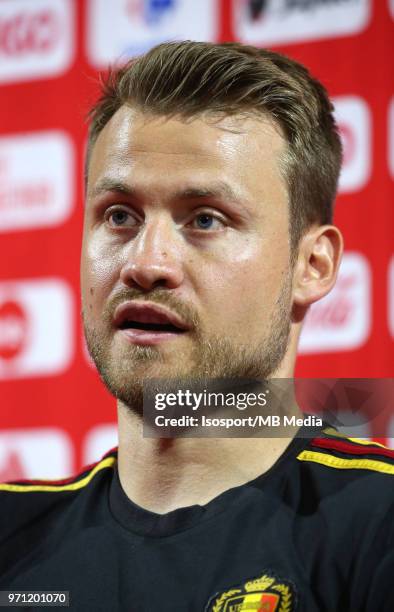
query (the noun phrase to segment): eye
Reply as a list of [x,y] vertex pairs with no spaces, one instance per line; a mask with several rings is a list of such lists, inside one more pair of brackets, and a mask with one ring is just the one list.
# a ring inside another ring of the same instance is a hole
[[109,209],[105,215],[107,223],[112,227],[132,227],[136,225],[136,220],[127,210],[120,208],[114,209]]
[[224,222],[210,213],[203,212],[196,215],[192,223],[194,229],[205,230],[215,230],[219,229],[224,226]]

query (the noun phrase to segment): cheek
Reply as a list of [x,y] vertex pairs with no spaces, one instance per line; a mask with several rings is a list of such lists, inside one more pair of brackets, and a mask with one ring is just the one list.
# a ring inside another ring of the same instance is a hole
[[209,281],[212,287],[219,287],[223,292],[226,288],[230,291],[241,287],[245,288],[250,287],[255,290],[260,286],[266,286],[268,290],[272,289],[282,269],[288,261],[288,245],[286,236],[277,235],[264,238],[256,234],[240,237],[236,235],[222,244],[218,249],[209,254],[209,261],[207,261],[207,272],[210,276]]
[[101,312],[115,281],[119,277],[120,259],[108,248],[103,247],[102,241],[93,238],[84,242],[81,259],[81,287],[82,301],[85,311],[87,310],[91,313]]
[[238,242],[234,240],[231,244],[221,249],[216,258],[212,256],[209,265],[205,266],[203,290],[205,294],[206,310],[211,320],[215,320],[219,326],[225,323],[229,325],[233,321],[239,326],[240,318],[246,322],[256,320],[256,312],[260,312],[268,317],[282,286],[283,272],[288,264],[288,247],[286,238],[278,237],[276,243],[271,239],[265,241],[260,237],[253,237]]

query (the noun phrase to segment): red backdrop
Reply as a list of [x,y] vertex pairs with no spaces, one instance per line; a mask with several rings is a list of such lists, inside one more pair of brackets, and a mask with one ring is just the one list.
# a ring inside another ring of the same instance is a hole
[[[115,401],[106,391],[86,356],[80,319],[79,266],[83,206],[82,195],[83,154],[87,128],[84,116],[97,94],[97,73],[117,58],[140,53],[161,40],[183,38],[219,41],[237,40],[279,50],[306,64],[325,84],[333,98],[346,154],[336,209],[336,222],[344,233],[346,249],[337,288],[311,310],[302,337],[296,375],[316,377],[393,377],[394,295],[393,213],[394,177],[394,0],[129,0],[0,0],[0,402],[0,480],[23,477],[60,477],[93,460],[116,442]],[[394,420],[387,418],[386,437],[394,437]]]

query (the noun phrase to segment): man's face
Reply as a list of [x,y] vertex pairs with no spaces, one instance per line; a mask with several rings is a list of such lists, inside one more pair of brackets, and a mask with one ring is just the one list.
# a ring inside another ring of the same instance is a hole
[[139,409],[142,381],[148,378],[254,377],[267,378],[277,370],[285,354],[290,330],[291,284],[288,201],[284,180],[279,171],[278,158],[286,145],[278,129],[268,120],[240,117],[182,119],[148,116],[124,105],[102,130],[94,146],[90,162],[81,269],[82,297],[85,333],[89,350],[105,383],[113,394],[134,409]]

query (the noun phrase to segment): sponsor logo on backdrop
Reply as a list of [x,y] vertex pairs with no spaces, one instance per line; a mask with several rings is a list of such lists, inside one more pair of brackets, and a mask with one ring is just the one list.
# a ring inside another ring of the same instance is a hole
[[20,135],[0,137],[0,232],[31,229],[57,225],[65,221],[71,213],[74,197],[74,152],[72,142],[65,132],[51,130]]
[[0,358],[4,360],[11,360],[23,351],[28,341],[29,333],[29,322],[26,312],[18,302],[12,300],[8,300],[0,304],[0,328],[1,332],[0,341]]
[[355,34],[365,29],[369,22],[371,11],[371,0],[233,0],[234,31],[237,39],[248,44],[267,45],[282,44]]
[[387,284],[388,290],[388,325],[391,336],[394,338],[394,254],[390,260],[388,268],[388,280]]
[[74,314],[73,295],[70,287],[61,279],[32,279],[19,281],[0,282],[0,380],[24,378],[34,376],[50,376],[60,374],[69,367],[74,352],[74,331],[73,322]]
[[56,76],[64,72],[70,65],[74,49],[74,2],[66,0],[3,0],[0,4],[0,82],[11,82]]
[[116,424],[107,424],[103,425],[98,425],[92,428],[87,434],[84,440],[82,448],[82,460],[85,465],[93,463],[100,460],[107,451],[118,445],[118,432]]
[[74,455],[73,448],[70,438],[66,432],[60,429],[45,427],[47,428],[16,429],[4,430],[0,431],[0,482],[12,480],[41,478],[46,479],[57,479],[69,476],[74,469]]
[[390,101],[388,111],[388,152],[387,150],[388,158],[388,162],[389,170],[393,179],[394,179],[394,97]]
[[369,337],[371,322],[371,273],[369,264],[366,258],[360,253],[344,253],[336,285],[331,292],[321,300],[312,305],[307,315],[301,335],[299,349],[299,354],[327,352],[357,349],[363,345]]
[[217,34],[218,10],[217,3],[210,0],[200,0],[194,3],[187,0],[111,0],[90,0],[88,5],[87,32],[87,52],[90,62],[96,66],[105,66],[109,63],[142,53],[157,44],[164,41],[182,39],[205,40],[214,40]]
[[335,115],[339,129],[343,146],[343,163],[339,183],[339,193],[353,192],[361,189],[365,186],[369,179],[371,174],[371,161],[372,157],[371,144],[371,127],[372,123],[370,109],[363,98],[352,96],[334,97]]
[[156,26],[166,19],[166,16],[171,15],[176,8],[177,4],[179,4],[179,0],[149,0],[145,1],[137,0],[126,0],[125,5],[126,13],[131,21],[135,23],[139,23],[143,26]]

